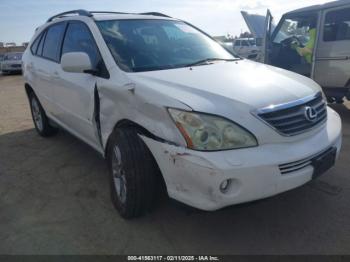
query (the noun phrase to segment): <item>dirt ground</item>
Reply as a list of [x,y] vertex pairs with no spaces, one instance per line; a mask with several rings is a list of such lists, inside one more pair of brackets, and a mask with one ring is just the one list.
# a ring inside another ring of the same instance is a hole
[[45,139],[38,136],[34,130],[23,86],[22,76],[0,76],[0,254],[179,254],[350,254],[350,111],[343,105],[333,106],[341,114],[343,121],[343,147],[340,158],[335,167],[320,178],[302,187],[262,201],[230,207],[216,212],[204,212],[188,209],[166,199],[155,212],[144,217],[127,222],[118,216],[110,201],[106,167],[103,159],[89,147],[65,132],[61,132],[53,138]]

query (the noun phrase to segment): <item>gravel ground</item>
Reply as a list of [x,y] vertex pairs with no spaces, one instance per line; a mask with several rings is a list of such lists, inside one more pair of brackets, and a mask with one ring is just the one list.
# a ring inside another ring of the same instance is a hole
[[216,212],[203,212],[185,208],[172,201],[165,199],[154,213],[131,221],[125,221],[118,216],[110,201],[106,166],[103,159],[89,147],[65,132],[61,132],[53,138],[45,139],[38,136],[34,130],[23,86],[22,76],[0,76],[0,254],[176,254],[304,254],[350,254],[350,137],[350,111],[343,105],[333,106],[342,116],[344,128],[343,147],[340,158],[336,166],[322,177],[302,187],[262,201],[230,207]]

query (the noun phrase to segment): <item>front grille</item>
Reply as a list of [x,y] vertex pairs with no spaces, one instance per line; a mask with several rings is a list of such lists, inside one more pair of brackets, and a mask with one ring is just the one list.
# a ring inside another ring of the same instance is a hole
[[310,158],[308,158],[301,160],[285,164],[279,165],[279,168],[282,175],[294,172],[304,168],[310,165],[311,165],[313,156],[312,158],[311,156]]
[[[298,134],[305,132],[322,123],[326,121],[327,117],[327,109],[326,104],[323,99],[321,93],[318,93],[317,95],[310,98],[281,105],[260,110],[257,115],[264,121],[271,126],[281,134],[290,136]],[[308,118],[306,111],[311,110],[314,115],[316,112],[316,116],[312,119]]]
[[21,65],[19,64],[12,64],[11,67],[14,68],[21,68]]

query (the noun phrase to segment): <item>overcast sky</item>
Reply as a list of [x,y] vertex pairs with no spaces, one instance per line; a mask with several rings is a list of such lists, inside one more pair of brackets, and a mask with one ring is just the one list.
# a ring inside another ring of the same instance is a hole
[[162,12],[171,16],[185,20],[197,26],[212,35],[224,35],[228,34],[235,35],[247,30],[245,23],[240,13],[243,10],[253,13],[265,14],[268,7],[277,21],[278,21],[283,13],[295,9],[306,6],[328,2],[327,0],[19,0],[0,0],[0,42],[15,42],[19,44],[26,41],[29,41],[36,27],[44,23],[47,18],[57,13],[73,9],[100,10],[106,11],[137,12],[155,11]]

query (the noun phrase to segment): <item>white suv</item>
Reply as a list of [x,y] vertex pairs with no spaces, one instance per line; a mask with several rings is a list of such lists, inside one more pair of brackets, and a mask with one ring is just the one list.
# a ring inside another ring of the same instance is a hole
[[194,207],[205,210],[214,210],[230,205],[268,197],[300,186],[323,173],[335,164],[341,145],[341,121],[337,113],[327,106],[319,86],[312,80],[288,71],[238,58],[223,48],[209,36],[186,22],[157,13],[132,14],[91,12],[76,10],[55,16],[37,30],[23,58],[25,89],[28,95],[35,126],[40,135],[47,136],[55,134],[59,125],[88,144],[104,156],[110,169],[111,194],[114,205],[123,217],[128,218],[140,215],[151,209],[157,198],[157,194],[163,184],[170,197]]

